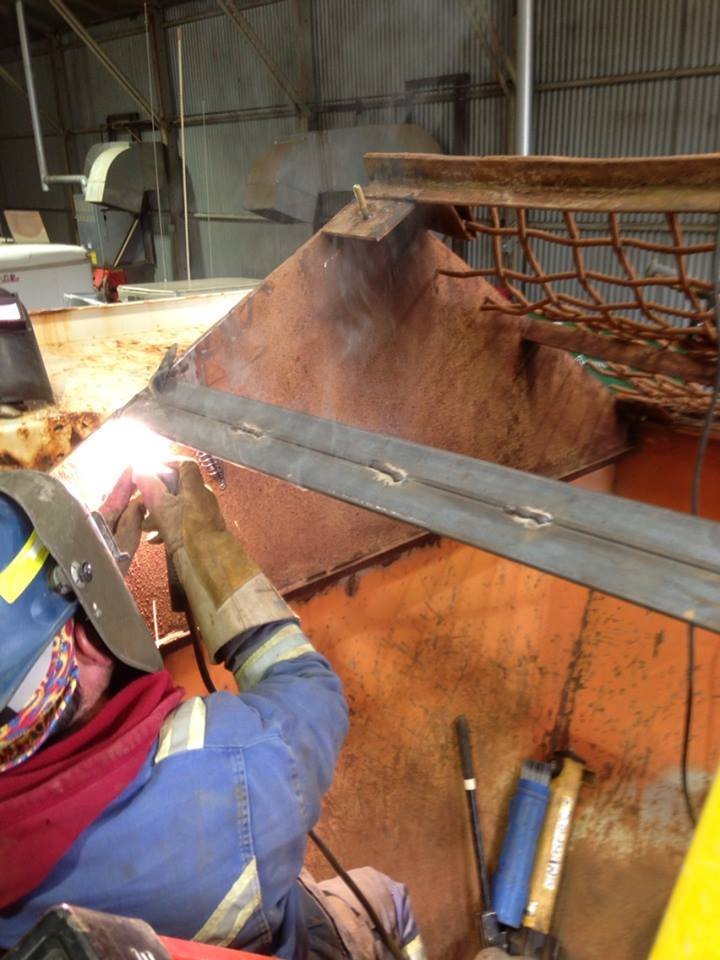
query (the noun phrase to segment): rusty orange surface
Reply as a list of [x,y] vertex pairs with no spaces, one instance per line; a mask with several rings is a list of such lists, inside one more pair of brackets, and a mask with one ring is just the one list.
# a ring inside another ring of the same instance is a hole
[[[334,420],[553,477],[563,477],[612,456],[626,446],[626,430],[609,391],[565,352],[523,343],[520,332],[500,314],[478,314],[478,304],[492,292],[486,280],[478,277],[462,280],[436,275],[439,268],[464,268],[465,263],[428,231],[411,225],[376,244],[334,240],[318,233],[286,261],[188,351],[189,376],[209,386]],[[229,464],[221,504],[229,522],[245,539],[260,563],[281,590],[294,588],[410,541],[418,531],[394,520]],[[132,589],[149,622],[153,598],[157,604],[161,633],[181,624],[167,609],[164,567],[142,549],[131,578]]]
[[[479,314],[476,307],[492,288],[481,278],[462,280],[437,275],[437,270],[464,263],[428,231],[420,229],[372,245],[330,239],[318,233],[267,278],[189,351],[190,377],[219,390],[236,393],[322,417],[554,477],[561,477],[613,454],[625,446],[625,425],[618,419],[612,395],[565,352],[523,346],[520,335],[501,318]],[[224,508],[245,533],[261,562],[282,588],[292,588],[360,558],[385,550],[412,537],[414,531],[399,522],[230,466]]]
[[[343,677],[352,717],[351,729],[318,829],[349,867],[372,863],[409,885],[431,958],[471,960],[478,947],[474,915],[478,900],[466,809],[452,724],[459,712],[467,714],[474,736],[480,810],[492,862],[497,858],[508,801],[522,759],[542,756],[549,747],[570,747],[582,755],[596,775],[596,785],[584,787],[557,914],[557,931],[574,959],[635,960],[646,955],[689,836],[678,780],[686,653],[684,626],[668,618],[456,543],[444,541],[408,551],[389,565],[369,568],[296,605],[306,631]],[[671,507],[683,508],[696,440],[649,430],[640,448],[612,469],[584,479],[584,485]],[[720,654],[717,636],[699,630],[696,707],[691,754],[691,783],[698,803],[719,755]],[[710,515],[719,516],[720,451],[715,443],[708,454],[704,503]],[[187,649],[170,656],[169,666],[193,693],[203,691]],[[232,679],[220,668],[214,668],[215,681],[232,690]],[[329,872],[310,850],[309,864],[321,876]]]

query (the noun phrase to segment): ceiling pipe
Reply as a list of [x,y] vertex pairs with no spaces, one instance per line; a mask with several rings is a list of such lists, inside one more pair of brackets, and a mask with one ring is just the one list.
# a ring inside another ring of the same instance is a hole
[[26,83],[27,95],[30,109],[31,121],[41,187],[44,192],[49,192],[49,187],[47,181],[48,174],[34,80],[23,4],[21,0],[17,0],[15,5],[21,51]]
[[15,5],[22,58],[31,117],[31,122],[42,192],[48,192],[52,184],[66,185],[79,184],[84,193],[87,183],[86,176],[79,174],[68,174],[48,175],[41,124],[36,92],[27,32],[24,9],[22,0],[17,0]]
[[516,153],[522,156],[533,154],[533,126],[532,107],[533,85],[533,26],[534,0],[518,0],[517,11],[517,59],[516,68],[517,72],[516,107]]

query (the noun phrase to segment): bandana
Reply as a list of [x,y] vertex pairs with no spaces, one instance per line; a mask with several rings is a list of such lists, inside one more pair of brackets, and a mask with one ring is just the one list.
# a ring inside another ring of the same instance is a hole
[[49,744],[25,762],[0,775],[0,909],[23,898],[42,882],[79,836],[135,778],[157,740],[163,721],[182,701],[183,691],[175,686],[167,671],[144,675],[123,688],[90,720],[63,738]]
[[[74,649],[74,622],[71,618],[55,636],[52,642],[47,670],[34,678],[29,676],[37,682],[25,702],[18,704],[18,709],[7,708],[4,715],[13,714],[0,728],[0,772],[13,768],[33,755],[52,734],[72,701],[78,685],[78,671]],[[41,656],[38,666],[42,667],[47,660]]]

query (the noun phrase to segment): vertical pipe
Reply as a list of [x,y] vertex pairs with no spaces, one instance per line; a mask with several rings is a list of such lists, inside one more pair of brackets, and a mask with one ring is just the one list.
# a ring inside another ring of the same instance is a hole
[[517,35],[517,79],[516,102],[516,152],[525,157],[533,152],[532,120],[533,68],[533,0],[518,0]]
[[32,127],[35,144],[37,161],[42,190],[48,193],[49,187],[46,182],[47,168],[39,114],[37,102],[23,5],[22,0],[16,0],[16,11],[21,51],[26,83],[27,93],[30,109]]
[[187,164],[185,134],[184,85],[182,38],[182,28],[177,27],[177,49],[179,80],[180,132],[182,160],[182,183],[186,265],[186,280],[191,281],[189,233],[188,198],[187,193]]

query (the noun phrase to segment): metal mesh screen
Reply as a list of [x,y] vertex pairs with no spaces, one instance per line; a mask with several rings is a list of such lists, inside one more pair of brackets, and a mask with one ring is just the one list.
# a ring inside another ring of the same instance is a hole
[[[647,345],[714,363],[718,355],[718,333],[715,320],[711,263],[716,241],[706,238],[708,231],[691,220],[686,225],[676,213],[647,216],[612,212],[584,213],[483,206],[464,222],[470,234],[491,248],[492,265],[465,271],[443,271],[446,275],[458,277],[482,276],[492,281],[506,302],[501,305],[504,313],[573,324],[628,344]],[[707,411],[711,393],[708,387],[653,373],[642,373],[620,363],[586,361],[595,372],[604,377],[620,399],[694,425]],[[480,311],[498,310],[498,298],[490,296],[477,306]]]

